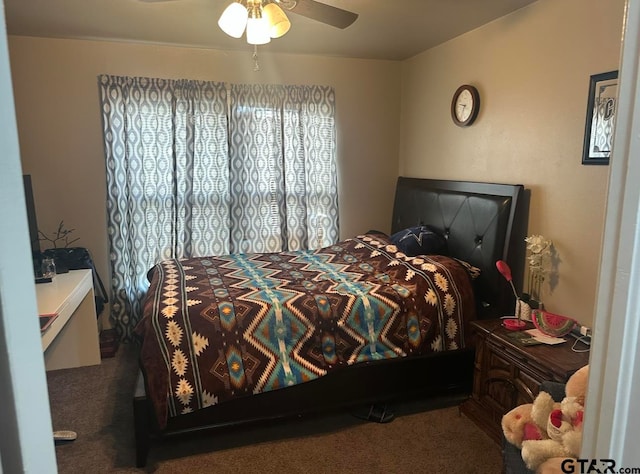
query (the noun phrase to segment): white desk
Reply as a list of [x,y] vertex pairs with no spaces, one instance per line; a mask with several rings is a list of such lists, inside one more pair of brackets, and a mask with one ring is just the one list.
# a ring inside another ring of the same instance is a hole
[[73,270],[66,273],[56,275],[50,283],[36,284],[36,292],[39,314],[58,314],[41,336],[45,360],[46,369],[51,370],[100,364],[100,353],[98,328],[93,287],[92,270]]

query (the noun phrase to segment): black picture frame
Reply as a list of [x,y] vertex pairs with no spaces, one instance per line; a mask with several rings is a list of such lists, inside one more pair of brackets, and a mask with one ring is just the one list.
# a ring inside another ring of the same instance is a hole
[[582,160],[582,165],[608,165],[609,163],[614,134],[618,87],[618,71],[616,70],[590,76],[589,87]]

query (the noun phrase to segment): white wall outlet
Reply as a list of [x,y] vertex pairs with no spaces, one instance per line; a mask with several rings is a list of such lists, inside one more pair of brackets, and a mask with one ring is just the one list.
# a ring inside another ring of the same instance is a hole
[[579,326],[579,331],[582,336],[591,337],[591,328],[584,326]]

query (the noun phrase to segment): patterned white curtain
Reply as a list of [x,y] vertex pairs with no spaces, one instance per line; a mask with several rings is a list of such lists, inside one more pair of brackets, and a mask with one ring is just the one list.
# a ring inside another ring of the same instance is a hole
[[334,114],[335,110],[334,90],[329,87],[311,86],[251,85],[232,85],[230,115],[230,169],[232,210],[231,231],[231,253],[256,252],[260,253],[319,248],[338,241],[338,217]]
[[141,312],[142,299],[148,286],[145,273],[157,262],[167,258],[224,253],[228,251],[228,224],[229,220],[228,193],[227,98],[224,83],[101,76],[99,80],[103,118],[107,175],[107,206],[112,282],[112,298],[111,317],[121,337],[128,340]]
[[111,320],[123,340],[129,340],[141,313],[141,304],[148,285],[146,274],[151,267],[163,259],[234,253],[269,252],[326,246],[338,240],[338,219],[335,159],[334,93],[332,88],[313,86],[275,86],[269,85],[231,86],[230,98],[224,83],[123,77],[102,75],[99,80],[103,118],[107,177],[107,209],[112,281]]

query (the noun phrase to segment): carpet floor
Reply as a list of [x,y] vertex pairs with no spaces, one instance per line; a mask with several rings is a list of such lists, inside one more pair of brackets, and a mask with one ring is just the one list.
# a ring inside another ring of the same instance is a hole
[[256,427],[173,439],[152,444],[147,465],[143,470],[135,468],[135,453],[132,397],[137,369],[137,346],[121,345],[115,357],[106,359],[98,366],[55,371],[47,373],[53,430],[74,430],[78,435],[76,442],[55,446],[59,473],[77,474],[96,473],[326,473],[422,473],[499,474],[502,468],[500,449],[489,437],[458,411],[457,404],[460,400],[417,401],[392,406],[396,417],[391,423],[379,424],[361,421],[347,412],[270,423]]

